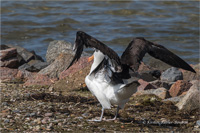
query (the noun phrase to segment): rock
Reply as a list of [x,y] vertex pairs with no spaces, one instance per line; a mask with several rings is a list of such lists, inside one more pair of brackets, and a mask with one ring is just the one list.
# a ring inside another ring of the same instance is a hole
[[157,70],[161,70],[162,71],[167,69],[171,67],[171,66],[159,60],[154,58],[150,58],[147,64],[153,68]]
[[179,96],[168,98],[163,100],[163,102],[168,102],[169,101],[175,104],[179,102],[180,100],[181,102],[181,100],[184,96],[185,95],[181,95]]
[[74,53],[72,49],[72,44],[67,42],[63,40],[56,41],[56,40],[51,42],[50,43],[47,50],[46,57],[47,62],[51,64],[61,53],[64,53],[74,55]]
[[49,64],[47,62],[43,62],[39,60],[32,60],[29,62],[24,64],[17,69],[22,70],[26,70],[32,72],[38,72],[42,69],[48,66]]
[[65,77],[72,76],[74,73],[79,72],[84,68],[88,67],[89,65],[90,67],[93,62],[93,61],[88,62],[88,57],[82,57],[68,69],[60,73],[59,78],[60,79],[64,79]]
[[137,91],[142,91],[150,89],[156,89],[154,86],[147,82],[142,79],[139,79],[138,81],[140,84],[140,86],[138,86]]
[[156,81],[148,82],[157,88],[163,87],[164,88],[168,89],[169,91],[170,87],[176,82],[170,82],[158,80],[154,80]]
[[34,112],[32,113],[30,113],[30,117],[32,117],[36,116],[36,113]]
[[1,50],[0,51],[0,60],[3,61],[10,58],[15,57],[17,56],[17,52],[16,48],[7,48],[9,49]]
[[66,69],[69,65],[70,64],[72,59],[73,59],[73,54],[69,53],[61,53],[55,60],[55,61],[45,68],[38,72],[41,74],[48,75],[50,77],[54,78],[58,78],[60,73]]
[[14,68],[18,68],[19,64],[18,59],[15,57],[11,58],[10,58],[6,60],[2,61],[0,61],[0,66],[3,67]]
[[150,70],[152,71],[148,71],[141,73],[140,73],[139,77],[144,80],[148,82],[156,80],[160,78],[161,72],[158,70]]
[[4,50],[9,48],[11,48],[3,44],[1,45],[0,46],[0,50]]
[[186,95],[185,95],[181,101],[180,101],[175,105],[180,109],[178,110],[183,110],[190,111],[196,109],[200,109],[200,87],[199,80],[195,80],[197,81],[194,81],[192,86],[190,88]]
[[170,97],[168,90],[164,88],[159,88],[157,89],[150,89],[142,91],[139,91],[134,94],[134,96],[144,95],[149,94],[153,94],[157,96],[162,99],[165,99]]
[[48,76],[37,73],[33,73],[35,74],[32,74],[32,76],[28,77],[26,82],[23,84],[27,86],[36,85],[50,85],[54,83],[57,79],[48,77]]
[[45,113],[45,117],[49,117],[53,116],[53,113]]
[[173,97],[179,96],[180,95],[184,92],[188,91],[192,85],[192,83],[190,83],[187,81],[181,80],[176,81],[174,84],[173,84],[169,90],[170,95]]
[[24,48],[19,46],[13,45],[7,44],[9,45],[5,45],[12,48],[16,48],[17,50],[17,52],[19,56],[19,58],[22,57],[25,62],[28,62],[33,59],[34,60],[39,60],[44,61],[41,57],[34,53],[36,52],[32,51],[31,52]]
[[163,81],[174,82],[178,80],[183,80],[183,75],[181,71],[177,68],[173,67],[170,68],[164,71],[161,75],[161,80]]
[[196,72],[196,73],[191,72],[186,70],[180,69],[182,71],[183,75],[183,80],[188,80],[186,81],[190,80],[188,81],[192,80],[196,80],[200,79],[200,62],[199,64],[193,65],[191,65]]

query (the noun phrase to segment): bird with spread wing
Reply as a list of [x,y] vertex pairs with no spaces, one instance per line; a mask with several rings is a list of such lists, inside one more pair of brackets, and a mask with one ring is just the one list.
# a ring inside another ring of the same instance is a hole
[[170,65],[175,67],[180,68],[196,73],[195,70],[182,59],[161,45],[148,41],[141,37],[137,37],[133,39],[125,50],[120,58],[116,52],[95,38],[82,31],[78,31],[76,34],[76,38],[74,46],[75,55],[68,68],[72,66],[75,62],[79,60],[84,49],[84,47],[93,48],[95,49],[93,56],[94,60],[89,73],[85,78],[85,82],[88,88],[91,92],[98,100],[102,106],[102,111],[100,119],[92,121],[102,121],[104,112],[104,109],[110,109],[112,105],[118,105],[115,117],[110,120],[114,120],[117,118],[119,109],[124,108],[125,103],[127,103],[132,94],[136,92],[139,85],[138,81],[134,79],[132,73],[137,71],[142,60],[146,53],[147,53],[153,57],[162,61]]

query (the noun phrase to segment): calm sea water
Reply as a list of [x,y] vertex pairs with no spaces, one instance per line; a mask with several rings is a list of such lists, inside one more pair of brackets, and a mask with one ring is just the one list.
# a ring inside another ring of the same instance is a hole
[[199,2],[197,1],[184,2],[178,1],[174,2],[166,1],[156,1],[152,2],[144,1],[137,1],[115,2],[101,1],[97,2],[93,1],[84,2],[76,1],[77,2],[69,1],[25,1],[1,1],[1,44],[12,44],[21,46],[33,51],[45,58],[47,48],[50,41],[55,40],[65,40],[73,43],[75,39],[76,30],[82,30],[93,36],[111,47],[120,55],[121,55],[126,47],[133,37],[145,37],[146,39],[163,45],[190,63],[195,64],[199,62]]

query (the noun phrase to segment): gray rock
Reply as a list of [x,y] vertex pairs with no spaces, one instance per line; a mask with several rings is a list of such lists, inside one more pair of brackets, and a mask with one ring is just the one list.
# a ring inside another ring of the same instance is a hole
[[148,82],[151,84],[157,87],[158,88],[162,87],[165,88],[169,90],[170,88],[175,82],[171,82],[158,80],[154,80],[156,81]]
[[185,110],[190,111],[196,109],[200,109],[200,85],[198,80],[194,81],[196,82],[192,82],[193,84],[190,88],[186,95],[184,96],[182,100],[177,103],[176,106],[181,110]]
[[61,53],[55,60],[55,61],[45,68],[40,71],[39,70],[39,74],[40,74],[46,75],[52,78],[58,78],[60,73],[66,69],[69,65],[71,61],[72,60],[74,55],[70,53]]
[[[171,67],[171,66],[159,60],[154,58],[150,58],[147,63],[147,64],[153,68],[158,69],[156,70],[161,70],[162,71],[167,69]],[[148,56],[148,55],[147,54],[147,56]]]
[[49,65],[47,62],[43,62],[40,60],[31,60],[31,61],[22,65],[17,69],[22,70],[26,70],[32,72],[38,72]]
[[165,99],[162,101],[165,102],[170,101],[175,104],[179,102],[180,100],[181,102],[181,99],[185,96],[180,95],[180,96],[173,97]]
[[163,81],[174,82],[178,80],[183,80],[183,75],[181,71],[177,68],[173,67],[172,67],[168,69],[161,74],[161,80]]
[[50,43],[47,50],[46,57],[46,61],[49,63],[55,62],[54,61],[60,54],[61,53],[66,53],[70,54],[69,53],[74,55],[74,53],[72,49],[72,44],[67,42],[63,40],[57,40],[50,42]]
[[141,91],[135,93],[134,96],[143,95],[148,94],[146,95],[153,94],[157,96],[162,99],[165,99],[170,97],[168,90],[164,88],[160,88],[156,89],[152,89]]
[[20,110],[13,110],[12,112],[16,113],[20,113]]

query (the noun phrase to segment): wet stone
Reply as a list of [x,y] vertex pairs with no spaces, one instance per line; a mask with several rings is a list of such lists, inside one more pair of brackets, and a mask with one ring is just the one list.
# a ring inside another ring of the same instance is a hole
[[181,71],[177,68],[173,67],[170,68],[164,71],[161,75],[161,80],[163,81],[174,82],[178,80],[183,80],[183,75]]

